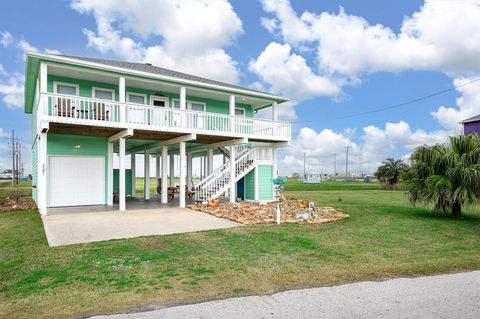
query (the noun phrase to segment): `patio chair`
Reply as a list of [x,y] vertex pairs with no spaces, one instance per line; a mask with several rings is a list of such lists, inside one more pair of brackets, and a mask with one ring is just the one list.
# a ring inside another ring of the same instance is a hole
[[93,102],[93,116],[92,116],[94,120],[109,121],[109,111],[105,103],[97,102]]
[[56,99],[56,105],[54,106],[55,110],[55,114],[56,116],[67,117],[74,117],[75,115],[75,102],[70,99],[60,97]]

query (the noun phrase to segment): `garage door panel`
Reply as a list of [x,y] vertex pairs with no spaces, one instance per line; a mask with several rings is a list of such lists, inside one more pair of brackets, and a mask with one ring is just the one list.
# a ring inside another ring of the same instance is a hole
[[49,159],[49,207],[64,206],[97,205],[105,203],[105,157],[100,157],[51,156]]

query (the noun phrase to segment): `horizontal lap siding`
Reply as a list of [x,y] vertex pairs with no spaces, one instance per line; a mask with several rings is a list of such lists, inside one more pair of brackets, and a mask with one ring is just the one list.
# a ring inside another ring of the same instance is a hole
[[254,200],[255,198],[255,179],[254,170],[253,170],[250,172],[244,177],[245,181],[245,199],[248,200]]
[[273,170],[271,165],[260,165],[256,168],[260,171],[258,172],[259,176],[258,180],[259,186],[258,184],[259,190],[259,200],[262,201],[271,201],[273,198]]

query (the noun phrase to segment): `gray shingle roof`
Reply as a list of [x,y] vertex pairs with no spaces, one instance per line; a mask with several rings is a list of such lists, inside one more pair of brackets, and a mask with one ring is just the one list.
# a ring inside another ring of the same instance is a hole
[[474,116],[466,119],[461,122],[462,123],[466,123],[480,121],[480,114],[475,116]]
[[198,76],[193,75],[172,70],[160,67],[147,63],[140,63],[112,60],[93,58],[87,57],[83,57],[64,55],[57,55],[59,56],[96,63],[127,69],[138,71],[175,78],[183,80],[193,81],[208,84],[220,86],[227,88],[238,89],[254,93],[258,93],[272,95],[271,93],[264,92],[236,85],[214,80],[209,79]]

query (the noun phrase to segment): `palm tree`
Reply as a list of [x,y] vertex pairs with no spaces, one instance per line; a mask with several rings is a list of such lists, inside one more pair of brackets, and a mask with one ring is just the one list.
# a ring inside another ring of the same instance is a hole
[[412,203],[419,201],[427,203],[433,203],[435,208],[445,212],[450,211],[454,218],[461,217],[463,204],[476,205],[480,200],[480,137],[476,133],[465,136],[450,137],[450,146],[441,145],[429,146],[423,146],[416,149],[412,155],[412,166],[403,177],[403,185]]
[[381,182],[381,184],[385,185],[391,188],[395,188],[399,180],[402,173],[405,172],[408,167],[402,160],[394,160],[393,158],[389,158],[382,162],[382,165],[378,167],[377,171],[374,176]]

